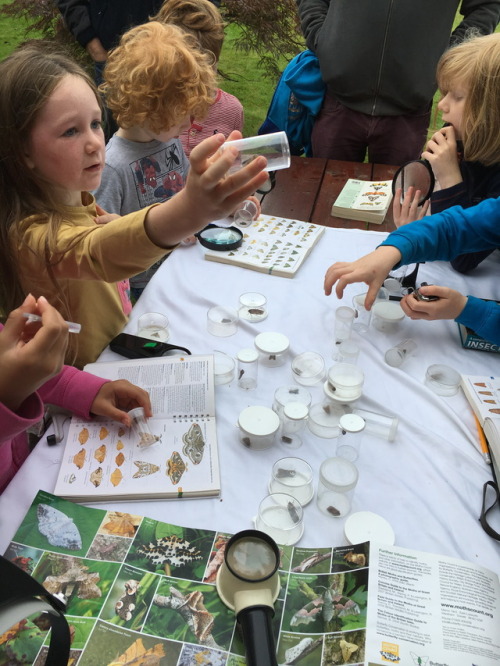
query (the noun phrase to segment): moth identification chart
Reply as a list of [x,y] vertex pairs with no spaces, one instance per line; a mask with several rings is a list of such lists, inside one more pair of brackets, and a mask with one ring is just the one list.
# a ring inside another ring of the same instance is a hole
[[216,496],[220,493],[220,484],[215,419],[213,376],[213,356],[181,356],[155,359],[92,364],[85,368],[94,374],[111,380],[125,379],[149,391],[154,415],[147,420],[148,432],[127,428],[115,421],[99,419],[89,421],[75,417],[71,421],[55,492],[61,496],[72,499],[101,500],[107,498],[151,497]]

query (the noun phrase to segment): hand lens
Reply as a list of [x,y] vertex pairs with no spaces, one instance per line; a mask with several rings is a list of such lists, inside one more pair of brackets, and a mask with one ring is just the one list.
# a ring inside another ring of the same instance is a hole
[[208,249],[216,251],[228,251],[236,249],[242,244],[243,238],[243,234],[240,229],[233,227],[220,227],[214,224],[210,224],[195,235],[199,240],[202,245]]
[[401,188],[401,201],[403,201],[405,195],[409,188],[413,186],[415,193],[418,189],[421,193],[418,203],[418,207],[422,205],[429,199],[434,189],[435,183],[435,178],[430,163],[426,160],[414,160],[406,163],[397,170],[392,182],[392,191],[394,196],[398,188]]
[[274,614],[274,603],[279,594],[280,584],[278,569],[280,558],[279,549],[273,539],[266,534],[257,530],[245,530],[233,535],[226,545],[224,561],[217,574],[216,585],[217,591],[224,604],[234,611],[242,630],[248,666],[277,666],[276,651],[271,621]]

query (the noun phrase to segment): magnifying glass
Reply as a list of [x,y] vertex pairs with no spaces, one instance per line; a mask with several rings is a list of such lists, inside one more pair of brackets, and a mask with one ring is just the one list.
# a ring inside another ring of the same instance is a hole
[[240,229],[233,227],[221,227],[214,224],[210,224],[195,235],[203,246],[209,249],[217,251],[228,251],[236,249],[243,243],[243,234]]
[[216,585],[217,591],[224,604],[234,611],[242,630],[248,666],[277,666],[276,650],[271,621],[274,614],[274,604],[280,591],[280,582],[278,569],[280,558],[279,549],[273,539],[266,534],[257,530],[245,530],[233,535],[226,545],[224,561],[217,574]]
[[394,177],[392,183],[392,191],[394,196],[398,188],[401,188],[401,201],[402,201],[408,189],[413,186],[415,193],[418,189],[421,193],[418,203],[418,207],[422,205],[429,199],[434,189],[435,183],[435,178],[430,163],[426,160],[414,160],[406,163],[399,168]]

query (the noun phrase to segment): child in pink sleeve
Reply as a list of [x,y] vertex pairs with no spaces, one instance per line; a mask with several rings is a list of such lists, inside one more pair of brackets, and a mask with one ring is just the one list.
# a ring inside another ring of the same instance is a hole
[[[68,327],[57,311],[42,296],[36,301],[30,294],[21,306],[10,314],[4,328],[0,324],[0,494],[5,488],[30,453],[26,430],[43,418],[45,402],[74,411],[79,416],[90,419],[92,415],[109,416],[129,427],[130,421],[127,411],[136,406],[143,406],[147,416],[151,416],[151,406],[147,392],[123,380],[111,382],[63,364],[68,338]],[[27,322],[24,313],[35,313],[42,316],[41,325]]]

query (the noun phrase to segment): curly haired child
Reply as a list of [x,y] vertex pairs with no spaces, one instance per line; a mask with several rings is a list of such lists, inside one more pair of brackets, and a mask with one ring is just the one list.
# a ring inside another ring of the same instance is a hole
[[[200,48],[211,55],[214,60],[213,65],[217,68],[224,39],[224,22],[218,9],[208,0],[166,0],[152,20],[177,26],[187,33],[195,37]],[[204,119],[197,117],[192,119],[190,127],[181,133],[180,139],[185,152],[188,156],[193,148],[202,140],[215,133],[220,132],[227,136],[234,130],[243,131],[244,117],[243,106],[237,98],[218,87],[211,105]]]
[[[150,206],[130,215],[101,224],[96,223],[110,219],[96,205],[94,198],[89,192],[99,187],[104,164],[104,143],[100,97],[91,78],[72,59],[44,43],[22,46],[0,63],[0,266],[0,312],[3,317],[21,303],[27,294],[44,295],[50,303],[58,308],[65,319],[82,324],[82,334],[73,337],[65,359],[79,367],[96,359],[103,349],[124,327],[130,306],[125,280],[147,268],[167,254],[186,237],[229,213],[266,180],[265,159],[259,158],[230,177],[224,178],[236,156],[236,150],[218,151],[224,140],[223,134],[215,135],[198,146],[191,156],[191,167],[185,187],[178,195],[163,204]],[[241,138],[237,132],[230,138]]]
[[[122,37],[119,46],[110,53],[105,70],[103,89],[108,107],[112,112],[119,128],[106,147],[106,163],[100,187],[95,191],[96,201],[108,212],[122,215],[137,211],[152,203],[166,201],[184,188],[190,164],[179,140],[180,132],[189,126],[191,116],[203,117],[211,106],[216,89],[213,56],[199,50],[195,38],[175,26],[153,21],[132,29]],[[130,279],[132,294],[137,300],[162,261]]]

